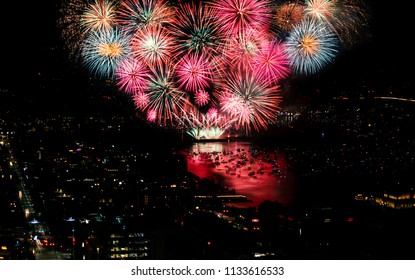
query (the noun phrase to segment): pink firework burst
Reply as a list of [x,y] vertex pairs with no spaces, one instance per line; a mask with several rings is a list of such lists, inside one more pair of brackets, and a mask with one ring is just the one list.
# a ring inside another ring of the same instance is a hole
[[138,108],[143,110],[148,104],[149,103],[149,99],[148,95],[142,92],[139,92],[133,95],[133,97],[134,103]]
[[235,95],[228,91],[226,91],[222,93],[221,97],[222,105],[221,110],[225,112],[230,115],[237,115],[239,111],[240,111],[242,106],[243,100],[241,96]]
[[186,55],[180,59],[175,68],[176,73],[178,78],[179,87],[183,88],[188,91],[195,92],[201,88],[209,87],[212,77],[211,66],[209,60],[202,54],[199,55],[190,53]]
[[209,108],[207,112],[207,114],[208,118],[213,119],[213,120],[217,118],[218,118],[218,110],[215,108]]
[[146,114],[147,121],[151,122],[155,122],[157,118],[157,110],[154,110],[152,109],[147,111],[147,116]]
[[220,24],[222,32],[229,35],[235,35],[245,31],[246,29],[251,28],[259,30],[268,29],[272,18],[272,11],[270,1],[266,0],[221,0],[210,3],[216,9],[218,21]]
[[126,58],[120,62],[115,72],[115,76],[117,81],[117,85],[121,91],[123,91],[127,93],[134,94],[138,92],[142,92],[146,87],[147,83],[148,75],[149,72],[147,67],[141,62],[136,59],[130,58]]
[[151,68],[155,68],[169,63],[172,45],[172,38],[168,35],[166,30],[158,26],[148,26],[136,32],[132,38],[131,41],[132,56],[143,62]]
[[200,90],[198,90],[195,94],[195,101],[197,105],[202,106],[208,104],[208,103],[210,99],[209,93],[202,89]]
[[291,69],[289,67],[289,62],[283,44],[275,40],[262,42],[263,43],[253,59],[253,68],[260,75],[266,79],[271,83],[276,83],[279,79],[287,77],[291,73]]

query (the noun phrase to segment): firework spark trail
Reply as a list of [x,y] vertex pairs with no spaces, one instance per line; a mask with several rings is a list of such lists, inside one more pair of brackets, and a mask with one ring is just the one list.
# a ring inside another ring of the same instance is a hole
[[57,22],[57,25],[61,33],[61,37],[65,45],[68,49],[70,58],[76,61],[79,59],[81,50],[80,49],[81,44],[85,38],[85,33],[81,25],[82,16],[84,12],[87,8],[90,3],[90,0],[71,0],[69,1],[63,1],[61,6],[59,10],[60,15]]
[[360,37],[367,36],[363,34],[368,34],[367,29],[369,20],[369,16],[366,12],[365,3],[363,0],[341,0],[339,4],[340,11],[339,12],[338,19],[334,25],[334,31],[338,36],[344,47],[352,46],[358,42]]

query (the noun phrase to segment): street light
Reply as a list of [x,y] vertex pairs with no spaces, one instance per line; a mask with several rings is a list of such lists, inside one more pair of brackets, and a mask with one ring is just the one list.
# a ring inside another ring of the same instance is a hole
[[64,221],[71,222],[72,224],[71,230],[72,234],[72,258],[75,259],[75,232],[74,223],[76,220],[75,218],[71,217],[70,217]]
[[36,243],[36,245],[35,249],[37,248],[40,253],[41,251],[39,246],[39,242],[40,242],[38,238],[37,239],[36,230],[36,224],[37,226],[40,222],[34,218],[32,219],[34,220],[29,221],[29,224],[33,225],[31,236],[32,236],[32,241],[33,239]]

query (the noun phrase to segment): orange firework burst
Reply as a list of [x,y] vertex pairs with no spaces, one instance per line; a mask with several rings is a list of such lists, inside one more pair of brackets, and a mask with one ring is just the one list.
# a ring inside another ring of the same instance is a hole
[[314,55],[318,52],[320,48],[320,44],[316,37],[315,37],[310,34],[306,34],[300,41],[301,47],[304,53],[309,56]]
[[292,29],[294,25],[298,23],[303,19],[304,15],[304,6],[297,3],[287,3],[280,6],[276,7],[275,16],[274,15],[275,21],[275,23],[280,30],[282,30],[287,31]]
[[92,31],[109,30],[113,28],[117,24],[116,3],[108,0],[96,0],[95,2],[89,5],[82,17],[81,22],[85,29],[85,31]]

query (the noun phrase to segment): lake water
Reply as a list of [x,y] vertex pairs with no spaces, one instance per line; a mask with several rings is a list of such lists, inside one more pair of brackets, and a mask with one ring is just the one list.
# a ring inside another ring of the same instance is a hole
[[218,142],[197,142],[192,144],[187,150],[187,157],[188,171],[201,178],[212,179],[231,190],[233,189],[239,194],[246,195],[250,202],[241,202],[228,204],[237,207],[256,207],[262,202],[266,200],[277,201],[286,206],[291,206],[295,202],[296,196],[296,191],[295,176],[288,170],[285,158],[283,153],[278,151],[267,151],[249,142],[235,141],[220,141]]

